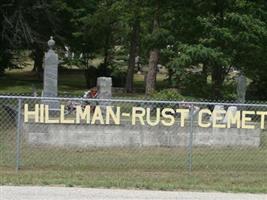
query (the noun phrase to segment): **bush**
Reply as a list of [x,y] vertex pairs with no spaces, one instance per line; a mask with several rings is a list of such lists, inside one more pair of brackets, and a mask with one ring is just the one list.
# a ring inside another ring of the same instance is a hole
[[262,80],[258,81],[254,81],[249,85],[247,90],[246,99],[250,100],[254,100],[265,101],[267,100],[267,89],[266,91],[267,85],[267,81],[265,80]]
[[97,77],[101,77],[102,76],[106,77],[110,77],[112,72],[112,70],[108,67],[110,66],[107,66],[103,63],[101,63],[97,68]]
[[191,96],[202,98],[206,98],[210,96],[211,92],[210,88],[208,86],[201,76],[201,73],[194,73],[188,72],[190,73],[185,73],[185,74],[181,76],[181,79],[179,83],[179,87],[181,90],[182,95]]
[[95,86],[96,86],[97,76],[97,70],[94,66],[90,66],[89,68],[85,70],[85,74],[86,84],[87,88],[91,88]]
[[153,93],[151,96],[152,99],[159,100],[181,101],[187,99],[184,96],[179,93],[177,89],[173,88],[169,89],[164,89],[158,92]]
[[111,76],[112,78],[112,82],[113,86],[118,87],[124,87],[125,85],[127,72],[125,71],[119,70],[115,70],[117,71],[113,71]]

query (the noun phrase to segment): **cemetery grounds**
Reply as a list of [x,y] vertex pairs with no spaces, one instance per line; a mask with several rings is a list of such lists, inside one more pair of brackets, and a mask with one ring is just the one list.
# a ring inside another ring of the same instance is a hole
[[[6,112],[1,107],[0,112],[0,185],[35,185],[66,186],[71,187],[75,186],[90,187],[121,188],[137,188],[159,190],[178,190],[209,191],[267,193],[267,133],[266,131],[261,134],[261,143],[258,148],[248,147],[223,147],[219,148],[201,147],[194,147],[192,154],[193,161],[191,171],[188,170],[188,153],[186,148],[151,147],[139,148],[92,148],[88,149],[74,148],[49,148],[38,146],[28,146],[22,144],[20,169],[16,172],[16,134],[15,125],[5,120]],[[27,93],[32,82],[31,77],[20,72],[14,75],[21,78],[20,84],[14,83],[15,85],[10,88],[1,84],[0,89],[14,92],[18,91]],[[72,90],[80,88],[80,82],[76,79],[74,79],[71,86],[66,84],[60,84],[61,90]],[[61,83],[68,82],[70,77],[59,77]],[[12,84],[9,78],[2,83]],[[41,83],[36,82],[37,88],[41,87]],[[16,85],[22,85],[16,89]]]
[[47,147],[40,145],[28,145],[26,140],[21,142],[20,163],[20,168],[16,171],[16,125],[7,120],[6,110],[1,109],[0,146],[1,157],[0,158],[0,185],[35,185],[66,186],[71,187],[75,186],[90,187],[119,188],[137,188],[159,190],[180,190],[238,192],[267,193],[267,136],[265,131],[261,135],[261,142],[259,147],[194,147],[192,151],[192,169],[188,170],[188,153],[187,148],[179,147],[151,147],[79,148]]

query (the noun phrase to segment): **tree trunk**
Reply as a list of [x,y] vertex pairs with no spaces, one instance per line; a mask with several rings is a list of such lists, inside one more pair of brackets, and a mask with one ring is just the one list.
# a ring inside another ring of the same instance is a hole
[[[216,99],[222,98],[223,97],[222,90],[223,83],[226,75],[225,69],[221,66],[214,66],[212,69],[212,97]],[[219,27],[224,27],[224,15],[225,3],[224,1],[216,0],[216,4],[214,12],[215,14],[216,15],[214,16],[219,15]],[[227,48],[225,42],[223,42],[219,45],[222,49]]]
[[208,70],[208,66],[205,64],[203,64],[201,75],[202,77],[203,86],[206,86],[207,84]]
[[131,40],[130,45],[129,57],[127,73],[126,82],[126,92],[128,93],[132,93],[133,91],[133,81],[134,77],[135,59],[137,55],[138,57],[139,40],[140,26],[140,22],[138,18],[136,18],[132,28]]
[[33,55],[35,56],[33,56],[34,62],[34,66],[32,71],[36,72],[39,79],[42,79],[43,67],[44,52],[43,51],[40,47],[36,45],[36,47],[35,47]]
[[2,67],[0,67],[0,77],[4,75],[4,68]]
[[157,70],[157,66],[159,59],[159,50],[157,49],[152,49],[150,52],[149,63],[149,67],[146,80],[146,93],[147,95],[153,93],[155,91],[156,81]]
[[84,73],[85,78],[86,82],[86,88],[90,89],[91,88],[96,86],[97,76],[97,70],[94,66],[90,65],[90,61],[89,63],[91,57],[90,54],[84,53],[83,52]]
[[[158,48],[154,48],[150,50],[149,54],[149,58],[148,71],[146,81],[146,95],[148,95],[154,92],[155,91],[156,83],[157,67],[159,60],[160,55],[160,51]],[[159,15],[160,5],[158,0],[156,3],[156,8],[154,16],[153,31],[154,33],[159,27]]]
[[105,76],[109,76],[108,71],[108,67],[110,63],[110,55],[109,51],[110,45],[111,36],[110,31],[107,31],[106,38],[105,37],[104,53],[104,57],[103,70],[103,74],[101,75]]
[[96,72],[96,68],[95,70],[89,69],[85,69],[84,72],[86,84],[86,88],[90,89],[91,88],[96,86],[96,79],[97,81]]
[[224,81],[225,73],[223,68],[219,66],[215,66],[214,68],[213,66],[212,73],[212,94],[213,98],[218,99],[223,97],[222,90],[223,83]]

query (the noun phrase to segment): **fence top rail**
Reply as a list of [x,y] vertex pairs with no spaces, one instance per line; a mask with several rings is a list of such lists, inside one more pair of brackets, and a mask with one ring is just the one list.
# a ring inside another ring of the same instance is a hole
[[23,96],[12,96],[0,95],[0,99],[11,99],[32,100],[56,100],[75,101],[96,101],[111,102],[132,103],[142,103],[169,104],[186,104],[190,106],[205,105],[215,105],[236,106],[241,106],[262,107],[266,107],[267,109],[267,104],[258,103],[239,103],[223,102],[209,101],[211,102],[201,101],[183,101],[163,100],[152,100],[132,99],[121,99],[117,98],[107,99],[97,99],[93,98],[87,99],[89,98],[75,97],[43,97]]

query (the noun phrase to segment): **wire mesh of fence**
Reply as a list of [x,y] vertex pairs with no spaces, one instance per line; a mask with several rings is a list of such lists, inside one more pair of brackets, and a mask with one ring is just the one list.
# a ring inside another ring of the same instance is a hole
[[215,102],[159,101],[120,99],[50,98],[19,96],[0,96],[0,147],[1,153],[0,168],[4,169],[21,171],[26,170],[39,171],[46,170],[60,173],[64,171],[69,173],[89,171],[98,172],[110,172],[114,177],[121,173],[127,173],[129,178],[139,175],[146,176],[157,174],[161,177],[167,178],[173,174],[201,174],[205,177],[216,177],[220,179],[231,176],[257,181],[261,184],[266,184],[267,166],[267,142],[266,127],[267,104],[246,104]]

